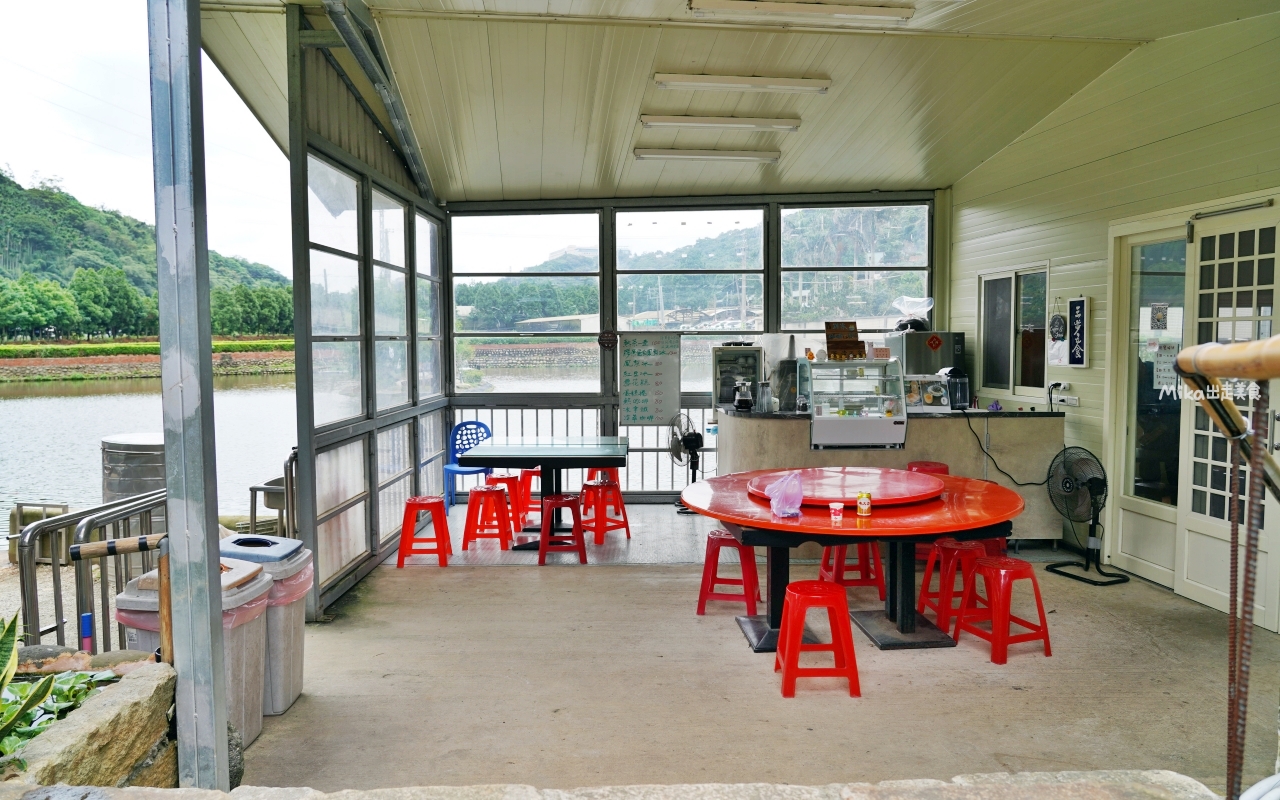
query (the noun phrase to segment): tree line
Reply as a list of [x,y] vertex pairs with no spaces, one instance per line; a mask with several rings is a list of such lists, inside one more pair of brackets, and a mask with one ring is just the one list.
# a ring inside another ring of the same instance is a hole
[[[156,299],[138,291],[123,269],[112,267],[77,269],[66,287],[57,281],[26,274],[15,280],[0,278],[0,337],[7,339],[65,339],[81,337],[153,336],[158,334],[158,312]],[[266,285],[251,287],[240,285],[230,289],[214,289],[211,294],[212,327],[214,335],[291,334],[293,325],[292,293],[288,288]]]

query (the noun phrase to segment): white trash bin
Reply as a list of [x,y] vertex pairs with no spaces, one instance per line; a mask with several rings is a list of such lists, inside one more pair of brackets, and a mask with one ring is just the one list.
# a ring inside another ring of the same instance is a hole
[[[275,583],[268,572],[258,570],[251,579],[237,586],[225,588],[222,595],[223,615],[223,649],[228,718],[240,733],[246,748],[261,733],[263,712],[261,699],[264,691],[268,596]],[[151,652],[159,648],[159,594],[155,589],[139,588],[139,583],[148,586],[156,585],[155,571],[130,581],[116,599],[116,621],[125,626],[125,647]],[[261,566],[223,557],[223,565],[237,569],[252,569]]]

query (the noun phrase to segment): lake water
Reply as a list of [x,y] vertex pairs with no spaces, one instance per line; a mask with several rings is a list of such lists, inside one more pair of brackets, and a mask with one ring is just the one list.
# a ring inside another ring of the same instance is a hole
[[[0,431],[6,432],[0,447],[0,527],[7,533],[9,511],[17,501],[48,501],[84,508],[101,503],[101,439],[111,434],[162,431],[160,379],[130,380],[0,384]],[[244,516],[249,510],[249,487],[282,474],[283,463],[296,443],[295,387],[292,374],[261,376],[232,376],[215,378],[214,402],[219,514]]]

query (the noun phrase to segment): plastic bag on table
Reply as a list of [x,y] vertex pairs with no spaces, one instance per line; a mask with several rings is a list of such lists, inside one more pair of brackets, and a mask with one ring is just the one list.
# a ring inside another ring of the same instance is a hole
[[803,491],[799,474],[791,471],[778,480],[766,487],[765,493],[770,499],[771,510],[775,516],[784,517],[799,517],[803,498]]
[[900,331],[907,330],[925,331],[929,330],[928,314],[934,305],[934,299],[929,297],[921,298],[915,298],[904,296],[900,296],[893,301],[892,305],[905,315],[896,325],[896,330]]

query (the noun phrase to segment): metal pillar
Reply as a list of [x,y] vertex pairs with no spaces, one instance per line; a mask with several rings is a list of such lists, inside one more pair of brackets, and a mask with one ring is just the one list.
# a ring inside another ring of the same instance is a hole
[[148,0],[148,8],[162,384],[174,650],[176,671],[179,782],[182,787],[228,790],[227,719],[218,553],[217,512],[201,79],[199,0]]

